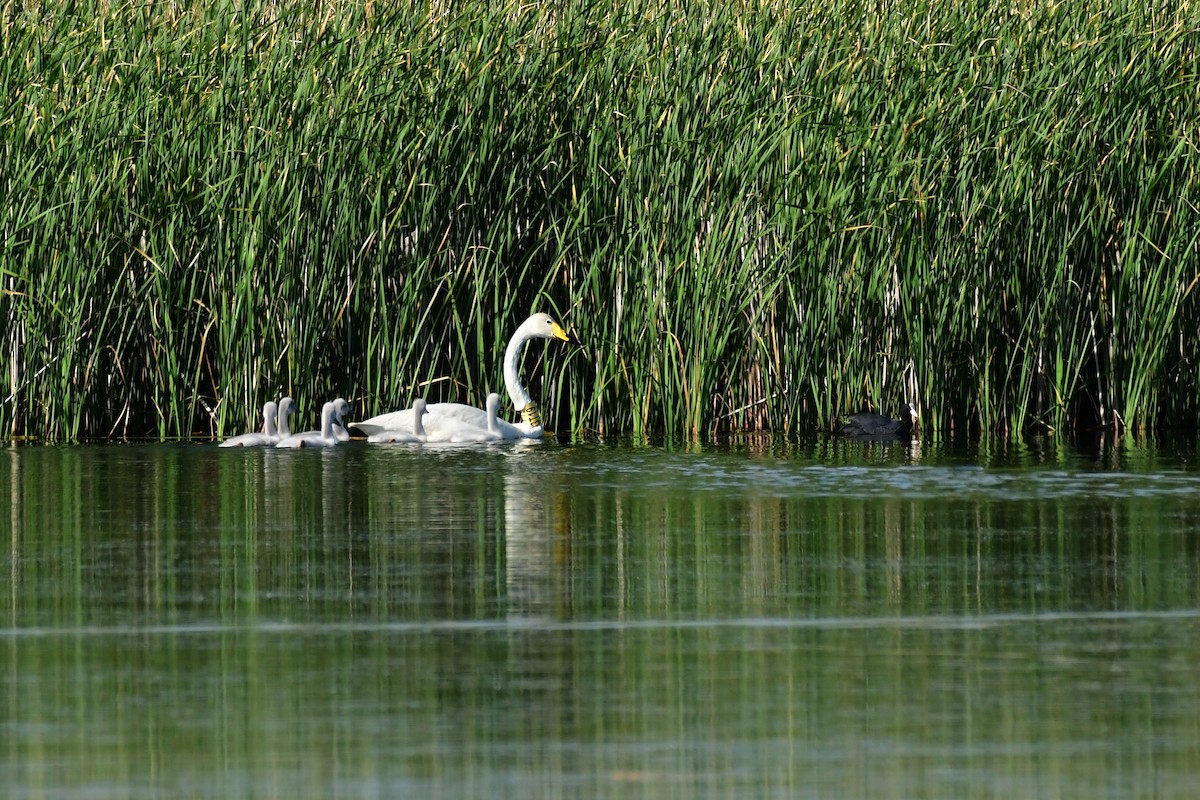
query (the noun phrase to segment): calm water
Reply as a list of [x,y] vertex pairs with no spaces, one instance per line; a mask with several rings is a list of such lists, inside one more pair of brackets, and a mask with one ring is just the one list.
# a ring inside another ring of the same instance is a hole
[[6,798],[682,798],[1063,798],[1194,797],[1200,773],[1200,477],[1194,447],[1110,446],[1085,455],[1062,445],[960,453],[822,440],[804,445],[668,449],[550,443],[433,449],[349,445],[330,452],[229,451],[206,445],[35,447],[0,451],[0,532],[5,543],[0,618],[0,785]]

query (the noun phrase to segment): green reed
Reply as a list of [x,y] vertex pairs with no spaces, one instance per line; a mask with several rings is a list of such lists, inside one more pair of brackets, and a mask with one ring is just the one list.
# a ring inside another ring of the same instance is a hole
[[219,434],[248,427],[265,398],[292,393],[309,425],[321,400],[341,393],[366,415],[408,404],[416,394],[477,403],[500,384],[500,358],[510,331],[533,309],[549,310],[586,337],[586,349],[532,348],[524,373],[556,429],[705,436],[720,429],[818,430],[847,410],[917,400],[928,433],[1197,423],[1200,194],[1196,174],[1200,86],[1195,9],[1188,5],[839,2],[803,8],[771,2],[704,4],[643,0],[618,4],[247,4],[74,3],[4,7],[2,42],[4,188],[0,326],[5,386],[0,423],[8,434],[48,437]]

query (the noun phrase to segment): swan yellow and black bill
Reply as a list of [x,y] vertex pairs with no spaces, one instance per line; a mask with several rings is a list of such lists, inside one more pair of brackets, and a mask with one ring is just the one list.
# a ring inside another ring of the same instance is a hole
[[573,344],[581,344],[580,340],[576,337],[572,337],[558,322],[552,322],[552,326],[551,331],[554,338]]

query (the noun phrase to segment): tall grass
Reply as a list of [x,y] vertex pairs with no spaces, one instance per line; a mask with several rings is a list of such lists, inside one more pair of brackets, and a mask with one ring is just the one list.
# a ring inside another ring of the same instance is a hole
[[500,384],[499,359],[510,331],[533,309],[549,310],[586,337],[586,349],[533,349],[524,369],[554,428],[706,435],[721,429],[814,430],[850,409],[916,399],[929,434],[1121,425],[1133,428],[1200,422],[1196,287],[1200,247],[1198,14],[1192,4],[855,2],[714,4],[640,0],[623,4],[99,3],[6,4],[1,31],[3,204],[0,208],[0,328],[5,384],[0,423],[7,434],[47,437],[218,434],[250,425],[264,398],[290,392],[311,415],[322,399],[341,393],[366,414],[402,406],[416,395],[476,402]]

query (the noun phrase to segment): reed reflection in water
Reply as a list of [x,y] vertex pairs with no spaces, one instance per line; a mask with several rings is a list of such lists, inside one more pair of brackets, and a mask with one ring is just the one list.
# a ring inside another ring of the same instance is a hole
[[218,451],[215,447],[157,446],[10,449],[0,463],[9,498],[0,520],[8,547],[0,651],[0,781],[9,797],[423,796],[798,797],[1190,796],[1200,761],[1198,474],[1184,463],[1097,470],[1072,460],[1008,464],[885,449],[772,453],[544,445],[409,449],[351,446],[328,452]]

